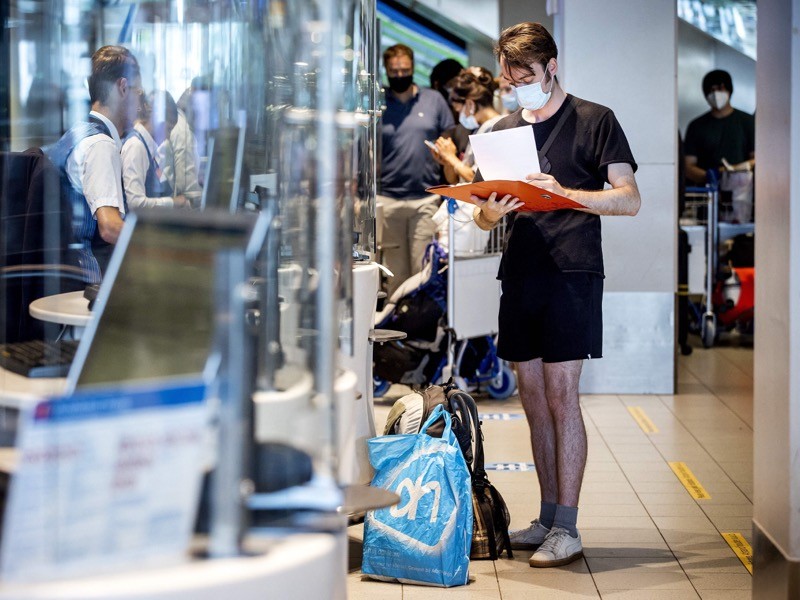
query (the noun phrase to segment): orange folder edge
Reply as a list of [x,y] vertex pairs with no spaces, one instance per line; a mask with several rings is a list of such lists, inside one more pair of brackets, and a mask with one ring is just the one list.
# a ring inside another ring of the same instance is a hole
[[501,180],[492,180],[468,184],[435,186],[426,189],[427,192],[472,203],[471,194],[485,199],[493,192],[497,192],[497,197],[501,198],[507,194],[520,199],[524,204],[518,211],[525,212],[543,212],[564,209],[585,208],[584,206],[568,198],[548,191],[523,181]]

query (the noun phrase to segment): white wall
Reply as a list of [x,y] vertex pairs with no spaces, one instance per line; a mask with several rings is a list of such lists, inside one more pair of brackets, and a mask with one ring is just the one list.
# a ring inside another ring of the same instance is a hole
[[553,28],[553,17],[547,14],[547,0],[530,0],[522,2],[518,0],[499,0],[499,13],[500,21],[499,25],[501,30],[521,22],[538,22],[545,26],[552,34]]
[[[562,83],[567,91],[582,98],[603,104],[613,109],[627,136],[639,168],[636,176],[642,196],[642,206],[638,217],[603,217],[603,244],[606,269],[604,312],[604,360],[586,362],[582,392],[670,393],[674,384],[674,293],[676,288],[677,182],[676,4],[659,0],[644,0],[634,3],[623,0],[570,0],[561,3],[560,11],[554,18],[554,27],[558,30]],[[649,306],[647,312],[636,311],[636,327],[631,326],[631,312],[623,307],[640,307]],[[644,355],[650,359],[643,372],[637,366]],[[609,389],[609,382],[614,382],[615,389]]]

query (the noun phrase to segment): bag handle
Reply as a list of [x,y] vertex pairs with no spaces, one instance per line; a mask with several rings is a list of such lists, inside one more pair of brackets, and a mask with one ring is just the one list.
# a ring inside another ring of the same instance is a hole
[[484,453],[482,435],[477,407],[474,401],[470,395],[456,388],[447,392],[447,398],[454,413],[457,411],[466,416],[468,415],[472,423],[472,431],[475,432],[474,440],[473,460],[472,465],[468,465],[471,474],[481,474],[485,473],[484,464]]
[[420,429],[420,434],[427,433],[427,429],[435,423],[440,418],[444,418],[445,425],[441,438],[448,440],[451,436],[452,424],[450,416],[442,404],[438,404],[431,413],[429,417]]
[[538,151],[541,172],[547,174],[550,170],[550,163],[546,156],[547,153],[567,119],[574,109],[574,103],[571,97],[568,96],[566,100],[567,105],[564,111],[558,120],[554,128],[551,132],[540,151]]

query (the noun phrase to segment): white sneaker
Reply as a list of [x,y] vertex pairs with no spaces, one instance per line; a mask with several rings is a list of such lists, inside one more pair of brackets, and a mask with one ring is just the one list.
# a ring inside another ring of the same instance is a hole
[[565,565],[583,556],[580,533],[577,538],[571,536],[567,530],[560,527],[553,527],[538,550],[533,554],[529,561],[530,567],[551,567]]
[[544,541],[551,530],[541,524],[538,519],[534,519],[529,527],[525,529],[514,531],[509,534],[512,550],[536,550]]

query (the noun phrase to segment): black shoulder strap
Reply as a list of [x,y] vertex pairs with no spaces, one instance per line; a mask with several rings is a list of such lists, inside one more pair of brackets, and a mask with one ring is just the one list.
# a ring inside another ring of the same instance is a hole
[[538,151],[541,173],[549,173],[549,161],[546,157],[547,153],[561,130],[567,119],[574,110],[574,101],[572,97],[568,96],[565,101],[567,105],[558,120],[554,128],[551,132],[541,149]]
[[474,447],[472,464],[468,465],[471,475],[479,477],[485,473],[484,466],[484,453],[482,436],[478,411],[474,399],[467,393],[456,389],[448,391],[447,396],[449,404],[453,413],[459,412],[464,418],[464,422],[468,417],[471,422],[471,428],[474,433],[473,439]]

